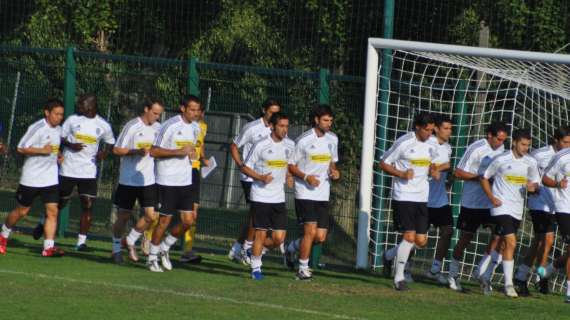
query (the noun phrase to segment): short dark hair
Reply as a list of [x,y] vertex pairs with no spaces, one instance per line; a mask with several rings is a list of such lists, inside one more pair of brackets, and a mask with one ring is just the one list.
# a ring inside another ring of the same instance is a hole
[[279,121],[283,119],[288,119],[288,117],[285,113],[279,112],[272,114],[270,120],[269,118],[269,123],[273,125],[274,126],[276,126]]
[[334,117],[334,115],[331,107],[327,104],[320,104],[313,107],[313,108],[309,114],[309,124],[314,127],[315,126],[314,119],[315,117],[320,118],[323,116],[327,115],[331,117]]
[[570,136],[570,127],[566,125],[565,126],[561,126],[555,130],[553,136],[552,134],[552,139],[551,143],[554,143],[554,140],[562,140],[564,137],[569,136]]
[[281,103],[277,100],[272,98],[267,98],[262,104],[262,109],[265,111],[267,111],[269,107],[273,106],[274,105],[279,106],[280,109],[282,109],[282,107]]
[[526,139],[530,140],[531,138],[531,133],[530,129],[526,128],[521,128],[519,129],[515,129],[512,134],[512,140],[514,141],[518,141],[522,139]]
[[180,106],[184,107],[188,106],[189,103],[193,102],[199,104],[201,110],[204,110],[200,98],[195,95],[185,95],[180,101]]
[[78,101],[77,102],[77,113],[81,115],[84,115],[88,113],[88,111],[93,110],[97,111],[97,98],[94,94],[88,93],[90,94],[85,94],[79,97]]
[[149,108],[148,109],[150,110],[154,104],[157,104],[163,107],[164,109],[164,105],[161,99],[153,97],[146,97],[143,102],[141,112],[145,112],[145,109]]
[[438,115],[434,115],[434,118],[435,126],[440,127],[444,123],[448,123],[452,124],[453,123],[451,119],[448,115],[442,114],[436,114]]
[[496,137],[500,131],[507,133],[508,133],[509,129],[506,123],[502,121],[493,121],[487,126],[486,133]]
[[417,114],[416,114],[414,118],[414,126],[424,127],[428,125],[429,124],[433,124],[435,123],[434,119],[432,115],[426,112],[421,112]]
[[45,103],[43,109],[45,111],[51,112],[54,108],[59,107],[63,107],[64,109],[64,104],[61,100],[54,98],[49,98]]

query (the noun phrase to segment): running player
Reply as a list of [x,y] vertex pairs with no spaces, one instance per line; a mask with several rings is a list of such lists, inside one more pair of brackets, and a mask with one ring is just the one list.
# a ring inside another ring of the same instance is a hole
[[[518,129],[513,132],[512,141],[512,149],[494,158],[484,172],[480,182],[483,190],[493,206],[490,212],[496,228],[495,233],[500,236],[504,246],[502,253],[503,259],[502,263],[505,283],[504,292],[507,297],[519,297],[513,285],[514,259],[514,254],[516,247],[516,235],[523,215],[526,193],[536,192],[540,178],[537,161],[527,154],[531,144],[531,137],[529,129]],[[493,179],[492,187],[490,180]]]
[[399,291],[409,290],[404,277],[404,269],[411,251],[416,247],[423,248],[427,243],[427,233],[429,225],[427,204],[429,192],[428,176],[435,177],[439,174],[432,164],[438,157],[437,151],[438,145],[431,138],[434,128],[434,120],[430,114],[421,113],[415,116],[414,123],[415,131],[410,132],[397,139],[390,149],[383,154],[380,166],[382,170],[393,177],[392,198],[392,204],[394,211],[394,223],[404,237],[398,246],[386,251],[383,258],[385,268],[392,264],[394,259],[396,260],[396,270],[394,280],[394,288]]
[[[556,218],[554,213],[555,211],[553,200],[553,190],[540,184],[538,193],[529,195],[528,200],[528,204],[533,224],[534,235],[532,244],[523,260],[523,263],[518,266],[514,281],[517,291],[520,296],[528,296],[529,292],[527,283],[532,267],[536,262],[537,268],[537,273],[542,276],[539,282],[539,292],[546,294],[549,292],[549,284],[548,277],[552,271],[552,265],[548,263],[548,257],[554,243]],[[563,126],[556,130],[551,140],[551,144],[533,151],[531,155],[538,163],[539,171],[542,175],[544,171],[556,153],[562,149],[570,147],[570,127]]]
[[[180,114],[170,118],[163,125],[151,149],[151,156],[156,158],[156,182],[158,186],[158,201],[157,210],[160,215],[158,224],[153,233],[148,259],[150,272],[164,272],[158,263],[159,253],[161,258],[162,267],[167,270],[171,270],[172,266],[169,255],[170,247],[176,243],[179,236],[189,229],[196,219],[196,214],[193,210],[196,195],[193,186],[191,161],[194,157],[197,139],[200,133],[200,129],[197,123],[201,113],[201,102],[199,98],[193,95],[187,95],[180,102]],[[172,218],[176,214],[180,214],[181,222],[170,229],[170,233],[162,240],[164,234],[171,222]]]
[[125,227],[131,215],[136,201],[144,211],[144,215],[138,221],[136,226],[132,228],[126,240],[129,252],[129,258],[134,262],[138,261],[135,244],[140,236],[158,217],[154,209],[157,202],[154,167],[154,160],[150,155],[150,150],[161,125],[157,122],[163,111],[163,102],[151,98],[144,102],[142,112],[139,116],[126,123],[121,132],[113,149],[113,154],[121,157],[119,183],[114,196],[114,204],[118,209],[117,219],[113,226],[112,258],[115,263],[122,264],[123,260],[121,252],[121,241]]
[[341,176],[335,165],[338,160],[338,137],[330,131],[333,123],[333,112],[329,105],[319,105],[311,111],[310,118],[313,128],[300,135],[296,141],[294,164],[289,164],[289,170],[295,178],[295,208],[299,224],[303,225],[303,236],[291,242],[287,248],[286,257],[288,266],[293,267],[293,257],[299,247],[299,270],[297,274],[297,280],[312,280],[312,275],[309,266],[309,257],[313,244],[322,244],[326,239],[330,222],[329,209],[330,187],[330,180],[338,180]]
[[[271,134],[266,138],[254,144],[251,148],[241,168],[242,172],[254,179],[251,188],[251,201],[250,214],[255,232],[251,258],[251,277],[255,280],[264,279],[261,269],[262,263],[262,251],[264,247],[269,249],[280,247],[286,237],[287,215],[285,204],[285,193],[284,186],[287,179],[288,165],[294,163],[295,144],[287,136],[289,121],[286,115],[282,113],[275,113],[270,117]],[[271,238],[267,238],[267,230],[272,230]]]
[[[280,112],[281,106],[279,102],[273,99],[267,99],[262,105],[262,117],[246,124],[241,130],[239,134],[234,140],[230,146],[230,153],[237,167],[241,169],[244,164],[238,149],[242,148],[243,155],[247,155],[254,143],[268,137],[271,133],[269,120],[274,113]],[[230,260],[242,260],[245,264],[249,264],[249,260],[251,252],[255,230],[252,226],[251,217],[248,217],[246,223],[242,226],[240,235],[231,248],[228,254]],[[246,202],[250,204],[250,192],[253,179],[242,173],[240,178],[243,189]]]
[[[459,279],[459,263],[463,256],[465,249],[470,243],[479,226],[492,228],[493,223],[490,213],[492,204],[485,194],[479,181],[481,175],[494,157],[504,152],[504,142],[507,138],[508,134],[507,126],[502,122],[492,122],[486,129],[487,137],[476,141],[469,146],[459,163],[455,171],[455,176],[464,181],[461,203],[461,211],[457,223],[457,227],[461,232],[460,237],[454,249],[449,269],[448,285],[452,290],[462,291]],[[493,235],[485,254],[480,263],[477,274],[482,286],[484,293],[490,293],[490,278],[492,274],[493,267],[488,264],[498,265],[501,257],[496,250],[500,237]],[[491,272],[486,273],[488,267]]]
[[58,180],[58,155],[61,139],[61,124],[64,114],[64,105],[60,100],[49,99],[44,106],[44,118],[30,125],[18,144],[16,151],[26,157],[22,170],[19,187],[16,192],[17,207],[10,212],[1,228],[0,239],[0,254],[5,255],[6,251],[7,241],[13,228],[19,220],[27,216],[31,208],[34,198],[39,196],[44,204],[46,215],[43,231],[45,238],[43,245],[42,256],[51,257],[62,256],[64,252],[55,246],[55,237],[57,224],[59,193]]

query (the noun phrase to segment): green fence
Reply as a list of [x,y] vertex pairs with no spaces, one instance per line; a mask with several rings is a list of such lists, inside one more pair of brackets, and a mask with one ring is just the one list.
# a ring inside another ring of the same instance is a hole
[[[289,137],[294,138],[307,128],[308,110],[318,102],[329,102],[336,112],[335,129],[340,138],[342,181],[333,186],[332,206],[334,221],[322,261],[330,263],[352,264],[355,256],[358,174],[360,150],[364,78],[330,74],[326,69],[310,72],[200,62],[194,59],[182,60],[111,55],[72,50],[0,47],[0,120],[3,127],[2,138],[10,147],[11,153],[1,162],[0,212],[5,214],[15,206],[14,194],[23,159],[15,153],[15,146],[29,124],[41,116],[41,106],[47,97],[60,97],[66,102],[66,113],[72,113],[76,96],[89,92],[98,95],[100,115],[110,121],[116,136],[125,122],[137,114],[137,108],[145,96],[157,96],[165,101],[167,108],[166,117],[171,116],[181,95],[188,93],[199,94],[206,105],[209,128],[206,140],[206,154],[215,156],[220,166],[212,175],[203,181],[201,198],[202,208],[198,224],[198,246],[225,249],[239,232],[240,223],[244,221],[247,210],[239,182],[239,175],[228,153],[231,140],[245,123],[259,116],[261,102],[268,96],[280,100],[292,121]],[[111,198],[117,181],[119,159],[110,157],[99,164],[99,198],[96,205],[92,235],[110,237]],[[76,199],[70,204],[68,232],[78,231],[79,206]],[[294,213],[291,209],[289,223],[290,239],[299,235]],[[22,225],[29,226],[34,224],[41,212],[38,205]],[[287,200],[289,209],[293,208],[293,195],[289,189]]]

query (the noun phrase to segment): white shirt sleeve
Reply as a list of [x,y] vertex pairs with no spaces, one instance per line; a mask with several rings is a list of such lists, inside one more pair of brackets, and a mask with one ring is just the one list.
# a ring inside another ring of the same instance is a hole
[[61,134],[62,138],[67,139],[71,133],[71,129],[73,118],[75,116],[70,116],[69,118],[65,120],[62,126],[62,132]]
[[485,170],[483,174],[483,176],[485,179],[489,179],[495,176],[499,167],[500,163],[501,162],[496,159],[492,160],[488,167]]
[[332,158],[332,162],[336,162],[335,163],[339,161],[338,150],[338,146],[339,142],[338,139],[335,139],[335,142],[333,143]]
[[292,144],[287,147],[289,150],[289,156],[287,160],[288,162],[288,164],[296,164],[296,153],[295,146],[296,145]]
[[556,176],[557,176],[560,170],[560,161],[558,161],[559,158],[555,156],[550,162],[546,169],[545,170],[544,175],[551,179],[552,179],[556,180]]
[[539,183],[540,181],[540,175],[537,163],[536,162],[532,162],[531,166],[529,168],[528,176],[528,180],[532,183]]
[[247,155],[244,162],[246,166],[252,169],[253,169],[256,162],[258,161],[259,157],[258,153],[259,147],[258,148],[259,144],[257,143],[253,145],[253,146]]
[[479,161],[479,153],[476,148],[471,147],[473,148],[468,148],[467,150],[456,167],[464,171],[468,172],[472,174],[477,174],[478,172],[478,167],[474,167]]
[[111,145],[115,143],[115,140],[113,132],[111,127],[106,121],[103,135],[102,137],[104,142]]
[[20,140],[17,146],[19,148],[28,148],[33,146],[37,141],[38,134],[39,130],[33,130],[32,126],[30,126],[27,130],[23,137]]
[[170,149],[170,143],[173,130],[168,130],[173,126],[163,126],[161,129],[154,142],[154,146],[166,149]]
[[116,147],[123,148],[131,148],[132,142],[132,136],[131,131],[133,127],[134,126],[127,126],[129,127],[124,127],[119,136],[115,145]]
[[250,131],[251,133],[250,126],[247,125],[243,127],[238,135],[234,140],[234,142],[238,148],[238,149],[244,146],[250,139]]
[[385,163],[392,164],[397,161],[400,157],[400,152],[401,148],[399,148],[400,145],[397,140],[396,141],[391,147],[391,148],[382,155],[382,159]]

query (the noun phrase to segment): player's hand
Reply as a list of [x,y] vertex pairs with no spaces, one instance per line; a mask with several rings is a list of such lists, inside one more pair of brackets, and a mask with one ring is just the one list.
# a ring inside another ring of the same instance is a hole
[[107,152],[103,151],[98,151],[96,157],[97,160],[100,161],[106,159],[107,155]]
[[538,184],[536,183],[528,182],[527,185],[527,192],[534,193],[538,191]]
[[85,145],[81,143],[68,143],[67,146],[68,147],[72,150],[75,151],[81,151],[84,147],[85,149]]
[[305,179],[306,182],[312,187],[318,187],[320,184],[320,180],[316,177],[318,176],[312,175],[307,175]]
[[502,201],[499,199],[495,197],[494,196],[491,200],[492,203],[495,208],[502,206]]
[[146,148],[141,148],[139,151],[139,155],[144,156],[142,157],[149,155],[150,153],[150,149],[151,151],[150,147],[144,147]]
[[413,179],[414,175],[414,173],[413,169],[407,169],[400,177],[400,178],[405,180],[409,180]]
[[57,162],[60,166],[64,161],[64,157],[60,152],[57,157]]
[[186,156],[188,156],[189,159],[194,159],[195,157],[195,149],[192,145],[188,144],[186,145],[180,149],[181,151],[181,155]]
[[336,180],[340,179],[340,171],[335,169],[331,169],[333,168],[329,169],[329,176],[332,180]]
[[267,173],[269,174],[261,175],[261,176],[259,180],[261,180],[264,184],[268,184],[272,182],[273,181],[273,177],[272,177],[271,173]]
[[286,181],[287,185],[291,190],[294,186],[294,181],[295,181],[292,175],[291,174],[287,174]]
[[203,160],[202,158],[202,162],[204,166],[209,167],[210,163],[209,159],[204,158]]
[[441,177],[441,174],[439,170],[438,170],[436,165],[431,165],[430,168],[430,175],[434,180],[439,181]]
[[50,143],[49,143],[45,145],[40,149],[40,154],[45,155],[50,155],[52,152],[52,147]]
[[566,189],[568,186],[568,181],[566,177],[565,177],[560,181],[558,183],[558,188],[562,189]]

